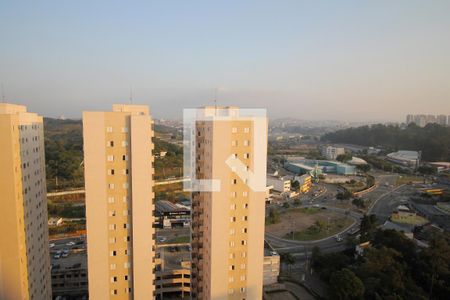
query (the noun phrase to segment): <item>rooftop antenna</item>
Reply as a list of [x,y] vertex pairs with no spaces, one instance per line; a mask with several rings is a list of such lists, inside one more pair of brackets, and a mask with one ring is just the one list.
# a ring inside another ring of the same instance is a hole
[[130,88],[130,94],[129,98],[130,104],[133,104],[133,91],[131,85]]
[[2,103],[5,103],[5,99],[4,86],[3,81],[1,84],[1,99]]
[[215,88],[214,91],[214,102],[215,110],[217,110],[217,88]]

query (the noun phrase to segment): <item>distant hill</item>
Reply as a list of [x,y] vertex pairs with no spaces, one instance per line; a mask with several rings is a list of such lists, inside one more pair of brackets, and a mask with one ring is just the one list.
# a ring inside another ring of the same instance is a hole
[[[57,189],[75,188],[84,186],[84,172],[82,164],[83,158],[83,147],[82,124],[82,120],[64,120],[48,118],[44,118],[44,129],[45,143],[47,186],[49,191]],[[155,148],[155,153],[162,151],[167,151],[166,157],[155,160],[155,179],[159,179],[170,176],[178,176],[183,164],[182,159],[183,155],[181,147],[162,140],[158,137],[154,138]],[[155,130],[156,136],[165,135],[169,133],[176,134],[177,130],[167,126],[155,126]]]
[[398,126],[377,124],[370,126],[363,126],[355,128],[350,128],[326,134],[322,136],[322,140],[337,143],[348,143],[366,146],[382,146],[393,151],[400,150],[411,150],[422,151],[422,159],[429,161],[450,161],[450,127],[446,127],[435,124],[429,124],[423,128],[412,124],[403,129]]

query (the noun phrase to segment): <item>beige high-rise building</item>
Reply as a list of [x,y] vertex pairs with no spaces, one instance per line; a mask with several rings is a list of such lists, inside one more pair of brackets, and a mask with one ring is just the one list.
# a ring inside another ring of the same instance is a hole
[[0,203],[2,214],[0,222],[0,299],[10,300],[33,299],[51,299],[51,277],[48,241],[47,209],[44,148],[43,118],[34,113],[29,113],[25,106],[4,103],[0,103],[0,138],[1,142],[0,155]]
[[195,169],[193,173],[198,181],[211,180],[210,191],[192,192],[192,291],[193,299],[244,299],[251,300],[262,299],[264,246],[266,165],[267,151],[267,120],[265,116],[253,117],[243,116],[242,111],[235,107],[208,107],[198,110],[198,118],[194,125],[195,143]]
[[133,105],[113,105],[113,112],[83,112],[83,123],[86,202],[89,294],[91,299],[154,299],[155,285],[154,263],[155,255],[154,205],[153,180],[153,139],[152,120],[147,106]]

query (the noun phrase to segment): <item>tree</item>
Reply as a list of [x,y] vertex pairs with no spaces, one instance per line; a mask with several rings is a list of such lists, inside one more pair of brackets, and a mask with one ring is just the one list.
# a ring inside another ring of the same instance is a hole
[[275,208],[270,208],[269,212],[268,221],[269,224],[275,224],[279,222],[280,220],[280,218],[278,210],[274,209]]
[[331,299],[344,300],[363,299],[364,291],[365,291],[363,282],[348,268],[343,269],[333,273],[330,279],[329,294]]
[[291,187],[294,191],[298,191],[300,187],[300,185],[298,181],[296,179],[295,181],[291,181]]
[[357,165],[356,167],[359,171],[363,172],[367,172],[371,170],[371,166],[368,164],[363,164],[361,165]]
[[336,198],[339,200],[346,200],[351,198],[352,197],[352,193],[346,189],[343,190],[345,191],[337,193]]
[[283,255],[282,253],[280,258],[282,263],[286,264],[288,267],[288,271],[290,274],[291,270],[291,265],[295,264],[295,257],[290,253],[284,253]]
[[365,206],[365,205],[364,201],[360,198],[356,198],[352,200],[352,204],[359,208],[364,208]]
[[342,162],[346,162],[352,159],[352,155],[349,153],[344,153],[346,154],[341,154],[336,157],[336,160]]
[[377,220],[376,216],[372,214],[368,215],[364,214],[363,218],[361,219],[360,232],[361,236],[360,237],[360,242],[365,242],[373,239],[375,233],[377,228],[377,223],[376,225]]

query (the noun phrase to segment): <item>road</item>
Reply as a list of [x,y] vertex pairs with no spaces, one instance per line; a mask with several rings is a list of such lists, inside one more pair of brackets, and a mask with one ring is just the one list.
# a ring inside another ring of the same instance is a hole
[[[337,201],[336,194],[342,189],[336,185],[330,184],[321,184],[323,192],[319,195],[315,197],[302,197],[302,207],[306,207],[314,205],[322,207],[326,207],[327,210],[339,213],[344,214],[354,219],[354,223],[339,234],[344,241],[338,242],[334,236],[314,241],[300,241],[284,239],[271,234],[265,233],[265,240],[279,253],[290,253],[300,258],[310,255],[311,249],[316,246],[320,248],[322,252],[335,252],[345,250],[345,238],[356,233],[360,226],[360,222],[362,214],[354,211],[342,209],[335,206]],[[378,186],[370,192],[362,196],[363,201],[373,203],[369,209],[369,213],[373,213],[379,216],[380,222],[384,222],[389,216],[394,208],[400,204],[404,199],[400,196],[403,192],[403,186],[394,189],[394,186],[397,176],[396,174],[389,174],[376,172],[373,174],[376,179]],[[284,208],[279,207],[280,212],[284,210]]]

